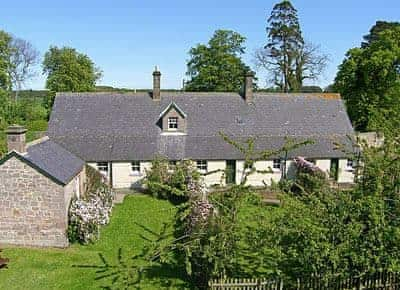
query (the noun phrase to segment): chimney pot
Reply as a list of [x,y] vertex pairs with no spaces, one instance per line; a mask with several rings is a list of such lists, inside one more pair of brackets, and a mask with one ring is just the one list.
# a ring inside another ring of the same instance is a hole
[[250,71],[247,71],[245,75],[244,95],[244,98],[247,103],[252,103],[253,99],[253,86],[254,72]]
[[156,66],[154,71],[153,74],[153,87],[152,96],[153,100],[159,100],[161,99],[160,90],[160,85],[161,73],[158,68],[158,66]]
[[25,127],[18,125],[12,125],[7,128],[6,132],[7,136],[7,142],[8,152],[10,152],[14,150],[20,153],[25,153],[26,151],[26,134],[27,130]]

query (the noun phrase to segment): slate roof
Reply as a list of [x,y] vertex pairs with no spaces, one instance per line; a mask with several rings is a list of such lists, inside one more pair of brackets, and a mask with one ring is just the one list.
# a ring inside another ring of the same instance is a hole
[[32,145],[27,146],[27,152],[23,154],[13,151],[6,155],[0,162],[0,165],[12,157],[15,157],[28,164],[56,182],[63,185],[67,184],[81,171],[85,163],[83,160],[68,151],[56,143],[46,138],[32,142]]
[[[289,155],[294,156],[300,155],[312,158],[327,158],[344,157],[345,153],[336,149],[334,143],[344,144],[347,151],[352,149],[350,137],[355,135],[342,101],[338,95],[332,94],[266,94],[254,93],[253,104],[247,104],[238,93],[209,93],[161,92],[161,101],[153,101],[148,93],[124,94],[102,93],[59,93],[56,97],[49,124],[48,133],[51,139],[86,161],[112,161],[151,160],[157,155],[163,155],[171,159],[238,159],[243,158],[242,154],[224,141],[219,134],[220,131],[236,140],[244,140],[249,137],[256,137],[256,147],[260,149],[278,149],[284,142],[286,136],[300,140],[313,140],[315,144],[302,147]],[[186,113],[187,134],[182,136],[164,136],[159,125],[159,116],[172,102]]]

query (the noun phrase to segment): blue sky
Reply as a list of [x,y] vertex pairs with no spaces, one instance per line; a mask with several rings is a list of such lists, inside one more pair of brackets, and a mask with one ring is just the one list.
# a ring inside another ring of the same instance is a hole
[[[50,45],[71,46],[90,56],[103,71],[101,84],[133,88],[151,88],[151,73],[155,65],[159,65],[162,75],[162,88],[180,88],[186,69],[187,52],[194,44],[207,42],[215,29],[232,29],[247,37],[246,45],[247,51],[244,60],[252,66],[252,55],[255,49],[262,46],[266,40],[265,30],[266,20],[273,6],[278,1],[260,0],[209,0],[193,1],[155,0],[149,1],[93,0],[21,1],[3,1],[0,13],[0,28],[19,37],[29,40],[38,48],[42,56]],[[292,0],[298,11],[303,33],[305,39],[321,45],[322,50],[330,55],[331,61],[326,72],[316,84],[325,86],[333,80],[338,66],[349,48],[359,45],[365,35],[376,20],[400,21],[400,0],[395,0]],[[38,65],[39,76],[25,86],[28,88],[39,89],[45,87],[45,80]],[[259,86],[265,86],[263,72],[259,73]]]

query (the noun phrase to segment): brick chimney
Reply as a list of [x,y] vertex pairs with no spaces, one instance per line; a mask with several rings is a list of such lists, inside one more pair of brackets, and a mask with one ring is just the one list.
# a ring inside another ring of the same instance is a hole
[[8,152],[15,151],[22,153],[26,152],[26,134],[27,130],[25,127],[18,125],[12,125],[7,128],[6,132],[7,136],[7,140]]
[[244,98],[247,103],[252,103],[253,99],[253,86],[254,72],[250,71],[247,71],[245,75],[244,94]]
[[161,99],[160,90],[160,85],[161,73],[156,65],[154,72],[153,73],[153,85],[152,98],[157,101]]

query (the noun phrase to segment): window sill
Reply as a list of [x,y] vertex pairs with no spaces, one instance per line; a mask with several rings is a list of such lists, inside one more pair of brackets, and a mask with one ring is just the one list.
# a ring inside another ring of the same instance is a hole
[[138,177],[139,176],[143,176],[143,174],[139,172],[132,172],[128,175],[130,176],[134,176]]
[[272,173],[281,173],[281,169],[272,169]]

